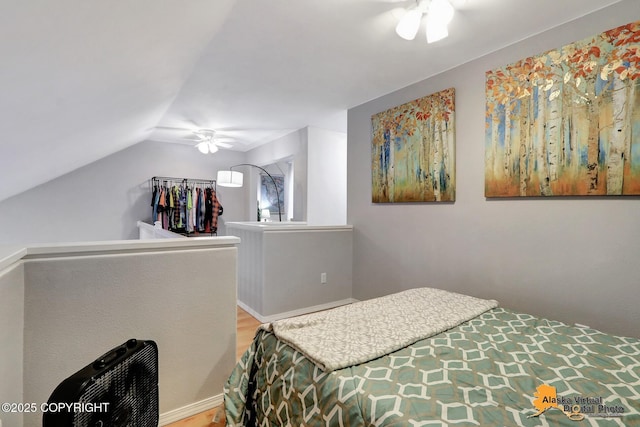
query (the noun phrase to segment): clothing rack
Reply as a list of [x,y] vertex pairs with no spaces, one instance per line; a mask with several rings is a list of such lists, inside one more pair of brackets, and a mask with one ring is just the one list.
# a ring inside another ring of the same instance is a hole
[[[186,236],[211,235],[217,235],[217,217],[222,214],[222,208],[216,196],[216,180],[161,176],[154,176],[149,181],[152,194],[152,204],[153,210],[152,221],[161,220],[163,228]],[[159,207],[160,193],[166,193],[166,203]],[[200,200],[201,204],[196,204],[196,190]],[[193,199],[193,204],[184,200],[189,200]],[[205,219],[203,228],[203,222],[200,217]],[[197,211],[191,214],[192,210]],[[171,191],[171,197],[168,196]],[[158,198],[155,197],[158,192]],[[197,206],[201,206],[200,210]]]

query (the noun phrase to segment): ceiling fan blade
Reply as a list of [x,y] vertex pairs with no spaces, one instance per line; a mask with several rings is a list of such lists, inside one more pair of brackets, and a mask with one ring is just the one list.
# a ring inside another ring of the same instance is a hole
[[186,140],[179,138],[171,138],[155,137],[151,139],[154,141],[175,144],[190,146],[195,146],[198,141]]
[[231,148],[234,146],[231,144],[226,143],[215,141],[214,140],[214,144],[220,147],[221,148]]
[[170,131],[189,132],[193,132],[193,129],[187,128],[177,127],[161,126],[157,126],[153,128],[153,130],[164,131]]
[[183,139],[195,142],[201,142],[206,140],[208,138],[206,138],[201,135],[195,134],[196,133],[192,134],[189,134],[184,136]]

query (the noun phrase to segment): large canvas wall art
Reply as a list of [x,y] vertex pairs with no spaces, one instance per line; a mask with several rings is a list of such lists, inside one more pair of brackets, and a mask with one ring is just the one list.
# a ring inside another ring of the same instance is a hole
[[450,88],[439,92],[404,104],[372,116],[372,202],[377,203],[420,202],[442,202],[455,200],[455,126],[454,89]]
[[634,22],[559,48],[486,73],[485,197],[605,195],[640,195],[640,22]]

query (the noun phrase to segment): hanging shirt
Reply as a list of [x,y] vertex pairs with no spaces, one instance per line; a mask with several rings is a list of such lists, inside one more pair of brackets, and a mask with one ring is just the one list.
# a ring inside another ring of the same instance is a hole
[[201,188],[200,197],[200,211],[201,215],[200,216],[199,231],[205,232],[206,205],[206,190],[202,189]]
[[211,230],[213,218],[213,204],[212,191],[211,187],[206,189],[205,204],[205,222],[204,224],[205,232],[209,233],[212,232]]
[[197,196],[196,189],[192,188],[190,192],[189,199],[189,218],[190,232],[194,232],[196,227],[195,222],[196,200]]
[[186,194],[186,189],[181,186],[178,191],[179,203],[179,219],[178,228],[182,229],[186,227],[186,217],[187,219],[186,210],[187,205]]
[[219,215],[222,210],[222,206],[217,198],[216,191],[212,189],[213,207],[213,219],[212,223],[214,230],[214,232],[217,232],[218,219]]
[[185,191],[186,193],[186,204],[185,206],[186,214],[185,229],[187,233],[191,232],[192,230],[191,216],[192,208],[192,201],[191,190],[188,186]]
[[175,229],[181,228],[180,202],[180,190],[177,186],[173,186],[172,191],[173,204],[172,217],[172,228]]
[[200,231],[200,192],[201,192],[200,188],[196,188],[195,190],[194,199],[194,213],[195,211],[194,227],[195,231]]
[[162,187],[162,193],[160,202],[160,206],[162,209],[162,225],[163,229],[168,230],[169,228],[169,192],[167,187]]
[[158,212],[159,192],[160,194],[158,187],[154,187],[152,197],[151,205],[152,207],[152,223],[153,223],[157,220]]
[[215,190],[208,188],[206,195],[206,214],[205,219],[206,223],[205,231],[212,233],[217,233],[218,216],[221,210],[221,206],[217,198]]

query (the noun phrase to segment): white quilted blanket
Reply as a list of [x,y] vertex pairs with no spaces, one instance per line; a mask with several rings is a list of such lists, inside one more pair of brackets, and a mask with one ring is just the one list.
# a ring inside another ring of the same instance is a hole
[[325,311],[282,320],[263,325],[265,329],[272,330],[277,337],[303,353],[326,372],[366,362],[397,350],[413,343],[454,327],[498,306],[496,300],[486,300],[432,288],[418,288],[375,299],[360,302]]

